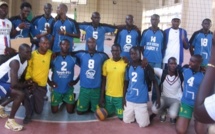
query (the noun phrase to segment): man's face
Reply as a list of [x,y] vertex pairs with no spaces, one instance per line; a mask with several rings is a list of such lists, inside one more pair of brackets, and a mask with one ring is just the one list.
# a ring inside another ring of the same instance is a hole
[[93,23],[98,24],[100,23],[100,14],[96,13],[94,13],[91,18],[91,19]]
[[32,8],[27,7],[25,7],[21,10],[21,14],[23,18],[27,18],[30,13],[31,9]]
[[46,53],[50,47],[50,43],[48,39],[43,38],[43,40],[42,38],[40,42],[39,43],[39,48],[42,52]]
[[189,67],[193,70],[197,70],[200,66],[201,63],[199,63],[197,58],[193,56],[190,58],[189,65]]
[[62,41],[60,45],[61,51],[64,53],[70,52],[69,51],[70,46],[68,41]]
[[31,48],[29,47],[24,48],[21,52],[19,52],[21,56],[22,57],[26,60],[30,60],[31,56]]
[[171,59],[170,61],[169,59],[168,66],[169,71],[174,72],[176,70],[177,66],[176,60]]
[[131,48],[130,51],[130,56],[132,61],[138,61],[140,56],[140,55],[139,51]]
[[203,21],[202,25],[203,29],[208,30],[209,30],[211,26],[211,22],[207,20],[206,20],[204,21]]
[[157,27],[160,21],[159,17],[153,16],[151,18],[151,24],[152,26],[156,26]]
[[94,39],[89,39],[91,40],[87,40],[87,45],[89,50],[95,50],[96,48],[96,40]]
[[50,15],[52,11],[52,6],[48,4],[44,6],[44,11],[46,15]]
[[172,28],[177,29],[179,28],[180,23],[180,19],[173,19],[172,22]]
[[114,46],[113,45],[111,51],[113,59],[119,59],[120,57],[120,51],[121,53],[120,47]]
[[0,16],[2,19],[6,18],[6,17],[8,13],[8,6],[3,4],[3,5],[0,6]]
[[126,25],[132,26],[133,24],[133,16],[129,15],[126,17]]

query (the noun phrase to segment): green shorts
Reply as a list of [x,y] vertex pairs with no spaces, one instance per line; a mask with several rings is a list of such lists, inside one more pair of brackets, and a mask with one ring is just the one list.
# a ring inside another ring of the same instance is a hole
[[57,92],[53,90],[51,94],[51,106],[57,106],[64,101],[65,102],[68,104],[74,104],[75,100],[73,90],[74,92],[74,88],[70,88],[66,93],[62,94]]
[[80,88],[80,93],[78,98],[77,107],[77,111],[84,112],[88,110],[90,105],[91,107],[91,111],[95,112],[98,107],[99,100],[100,96],[101,89],[97,88],[98,89],[89,89],[81,87]]
[[105,99],[105,109],[107,110],[108,114],[108,116],[110,116],[114,114],[115,114],[119,117],[117,118],[123,118],[123,110],[122,103],[123,97],[115,97],[107,96],[106,94]]
[[194,108],[184,103],[181,103],[179,114],[180,117],[185,117],[183,118],[191,119],[192,117],[192,115]]

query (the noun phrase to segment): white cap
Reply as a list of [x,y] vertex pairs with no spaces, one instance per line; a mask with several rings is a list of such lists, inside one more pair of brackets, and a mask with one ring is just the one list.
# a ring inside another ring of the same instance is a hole
[[175,19],[179,19],[180,20],[181,19],[181,15],[179,14],[175,14],[172,16],[172,20]]
[[4,5],[8,6],[8,3],[4,1],[0,1],[0,6]]

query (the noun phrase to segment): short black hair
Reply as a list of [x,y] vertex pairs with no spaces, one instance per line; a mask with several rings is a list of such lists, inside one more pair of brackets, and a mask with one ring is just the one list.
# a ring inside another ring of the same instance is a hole
[[168,60],[168,64],[171,60],[177,61],[178,60],[174,57],[170,57]]
[[207,21],[211,23],[211,20],[208,18],[206,18],[201,22],[204,23],[204,21]]
[[60,42],[60,46],[62,43],[63,42],[68,42],[70,45],[70,41],[67,39],[62,39]]
[[202,63],[203,59],[201,55],[199,54],[195,54],[191,57],[196,57],[194,58],[198,59],[198,62]]
[[121,46],[119,44],[115,43],[111,46],[111,51],[113,47],[117,47],[120,48],[120,52],[121,50]]
[[32,9],[32,8],[31,4],[27,2],[23,2],[20,6],[21,11],[24,7],[27,7],[31,9]]

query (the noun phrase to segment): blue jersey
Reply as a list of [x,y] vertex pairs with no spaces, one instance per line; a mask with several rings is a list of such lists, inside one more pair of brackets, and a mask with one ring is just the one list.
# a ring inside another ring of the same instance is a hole
[[11,17],[9,20],[12,22],[13,28],[19,27],[18,26],[19,24],[23,22],[26,23],[27,27],[24,29],[22,29],[18,32],[17,33],[15,36],[11,36],[11,39],[18,38],[24,38],[32,36],[34,37],[36,33],[34,32],[34,28],[32,24],[26,19],[22,20],[20,16],[13,16],[15,17]]
[[150,28],[148,29],[147,29],[143,31],[141,41],[140,46],[144,47],[144,50],[143,54],[146,59],[147,57],[148,62],[154,63],[158,63],[158,64],[162,63],[163,53],[164,36],[164,32],[161,30],[160,29],[156,31],[154,31]]
[[201,30],[194,32],[194,33],[191,38],[189,42],[194,48],[194,54],[200,54],[202,56],[203,60],[202,64],[205,65],[207,65],[211,56],[211,52],[212,42],[213,34],[210,30],[207,34],[203,33],[203,30]]
[[148,89],[145,78],[145,73],[144,69],[140,66],[137,66],[135,69],[133,66],[129,66],[129,67],[126,72],[126,80],[129,81],[128,90],[127,88],[126,96],[126,100],[130,102],[137,103],[147,103],[148,99]]
[[[113,26],[105,24],[99,24],[99,26],[95,28],[95,27],[92,26],[92,23],[80,23],[78,24],[80,29],[84,30],[86,33],[86,41],[89,38],[94,37],[92,38],[96,39],[97,51],[101,51],[102,52],[104,51],[104,47],[105,33],[114,32],[116,28]],[[87,44],[86,46],[86,50],[88,50]]]
[[66,39],[70,41],[70,53],[73,49],[73,45],[74,45],[73,41],[73,37],[62,35],[58,34],[58,32],[62,29],[63,29],[67,32],[65,33],[76,34],[80,34],[80,30],[79,29],[76,21],[70,18],[68,18],[64,21],[58,20],[55,21],[53,25],[52,36],[54,36],[54,41],[52,49],[53,52],[60,52],[60,42],[62,39]]
[[52,81],[53,81],[58,85],[57,88],[54,88],[55,91],[59,93],[66,93],[71,87],[67,84],[69,84],[69,82],[73,81],[74,73],[74,68],[77,60],[76,59],[76,58],[70,55],[68,55],[64,57],[60,55],[56,57],[56,58],[52,60],[51,65],[53,73],[52,77]]
[[131,59],[130,56],[129,51],[132,46],[136,46],[139,45],[141,36],[140,31],[135,29],[131,29],[130,31],[126,29],[126,27],[123,28],[118,30],[117,35],[116,33],[115,43],[119,44],[120,45],[122,50],[121,55],[123,57],[125,57],[129,59],[129,60]]
[[193,72],[189,67],[188,69],[184,69],[183,73],[184,77],[184,84],[183,95],[181,101],[181,102],[186,104],[192,107],[194,106],[194,104],[198,90],[201,83],[203,79],[204,75],[202,72],[198,72],[194,73]]
[[[46,18],[45,15],[41,15],[37,16],[34,18],[33,19],[31,22],[34,27],[35,33],[38,34],[42,34],[47,33],[47,29],[46,28],[47,26],[51,28],[52,30],[53,21],[54,23],[54,18],[51,16],[50,18]],[[49,34],[47,35],[47,36],[50,41],[52,36],[53,35]]]
[[79,51],[74,55],[76,55],[80,63],[79,62],[81,70],[80,71],[80,86],[86,88],[93,88],[91,89],[97,88],[101,88],[102,70],[102,66],[105,60],[109,59],[108,58],[107,54],[106,54],[102,52],[96,52],[93,54],[91,54],[86,51]]

